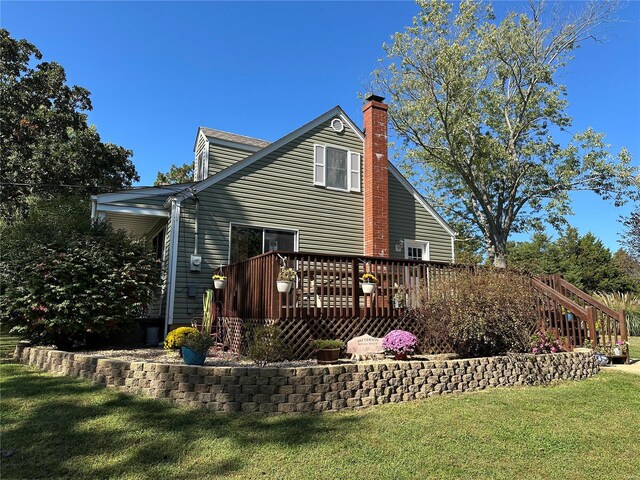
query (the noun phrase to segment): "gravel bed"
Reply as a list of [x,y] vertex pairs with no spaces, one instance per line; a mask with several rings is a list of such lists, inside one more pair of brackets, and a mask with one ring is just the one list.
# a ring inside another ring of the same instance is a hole
[[[183,364],[183,360],[179,355],[177,351],[168,351],[162,348],[133,348],[131,349],[97,350],[77,352],[82,354],[131,361],[142,361],[158,363]],[[234,353],[219,351],[210,351],[204,366],[221,366],[240,367],[255,366],[256,364],[250,359]],[[318,363],[314,360],[299,360],[297,361],[286,361],[269,364],[269,366],[282,367],[298,367],[313,366]]]
[[[183,364],[183,360],[176,351],[168,351],[162,348],[133,348],[129,349],[115,349],[82,351],[77,353],[95,356],[118,359],[128,361],[142,361],[158,363]],[[256,365],[251,359],[234,353],[219,351],[211,351],[204,365],[209,366],[247,367]],[[271,363],[267,366],[286,368],[317,366],[316,360],[296,360]],[[411,361],[444,360],[456,357],[451,354],[443,354],[441,355],[417,356],[408,358]],[[375,362],[394,362],[390,356],[383,359],[361,361],[360,363]],[[349,364],[354,362],[348,359],[340,359],[339,364]]]

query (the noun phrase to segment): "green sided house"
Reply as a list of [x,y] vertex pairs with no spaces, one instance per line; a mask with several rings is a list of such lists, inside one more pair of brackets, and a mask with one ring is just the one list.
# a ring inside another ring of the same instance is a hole
[[[323,269],[322,277],[333,268],[333,292],[340,291],[345,300],[340,306],[343,310],[372,302],[356,296],[353,280],[348,282],[336,270],[336,264],[320,259],[339,256],[343,265],[355,265],[380,259],[438,263],[454,263],[454,231],[390,162],[387,155],[387,108],[381,97],[369,96],[363,109],[365,129],[360,129],[338,105],[273,143],[240,135],[199,127],[195,143],[195,183],[131,189],[92,197],[92,217],[109,221],[116,227],[149,240],[164,268],[164,284],[157,303],[149,314],[164,321],[165,332],[177,325],[183,325],[202,315],[202,293],[212,285],[211,276],[221,269],[273,251],[298,255],[295,266],[303,278],[302,254],[312,252],[316,267]],[[338,309],[338,301],[319,298],[329,292],[328,279],[305,282],[305,289],[327,284],[327,289],[311,299],[302,295],[302,283],[291,299],[280,300],[302,310],[321,306]],[[238,282],[232,308],[230,297],[224,296],[229,309],[237,312],[248,299],[242,296],[245,285]],[[394,268],[390,263],[379,272],[386,274]],[[322,316],[332,315],[324,308]]]

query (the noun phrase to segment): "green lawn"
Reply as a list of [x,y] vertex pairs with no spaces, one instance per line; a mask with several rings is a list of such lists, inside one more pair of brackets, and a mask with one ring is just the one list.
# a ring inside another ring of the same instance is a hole
[[600,478],[640,478],[640,376],[606,371],[587,381],[568,382],[550,387],[501,389],[403,404],[387,405],[357,412],[287,416],[248,416],[228,415],[171,406],[154,400],[128,396],[76,379],[47,375],[16,364],[0,365],[2,450],[14,453],[1,461],[1,478],[77,478],[204,479],[218,475],[244,479],[341,478],[411,479],[416,478],[560,478],[577,479]]
[[629,347],[630,357],[636,359],[640,359],[640,336],[636,336],[634,337],[629,337]]

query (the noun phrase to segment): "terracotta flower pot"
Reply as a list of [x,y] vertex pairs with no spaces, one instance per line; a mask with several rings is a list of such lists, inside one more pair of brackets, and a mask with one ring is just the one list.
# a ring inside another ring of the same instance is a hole
[[407,360],[407,353],[403,352],[396,352],[394,355],[394,360]]

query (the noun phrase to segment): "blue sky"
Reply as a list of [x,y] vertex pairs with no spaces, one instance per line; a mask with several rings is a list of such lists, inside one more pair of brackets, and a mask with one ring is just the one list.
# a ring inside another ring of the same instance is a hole
[[[66,70],[69,82],[91,90],[94,109],[89,116],[104,140],[132,149],[142,185],[152,184],[158,170],[193,160],[193,144],[198,126],[202,125],[273,141],[334,106],[340,104],[355,121],[361,125],[361,103],[356,94],[365,91],[370,74],[383,54],[381,46],[394,33],[409,24],[418,7],[410,2],[22,2],[2,1],[0,23],[15,37],[28,39],[42,51],[45,60],[58,61]],[[615,152],[625,145],[634,157],[634,164],[640,165],[640,2],[631,1],[619,14],[621,21],[610,25],[603,43],[591,42],[576,52],[576,59],[567,67],[562,81],[568,86],[569,113],[574,117],[573,132],[590,127],[605,133]],[[618,208],[587,192],[574,195],[574,215],[568,220],[584,234],[590,230],[612,249],[616,249],[621,215],[630,212],[630,206]],[[497,13],[516,5],[510,2],[497,2]]]

